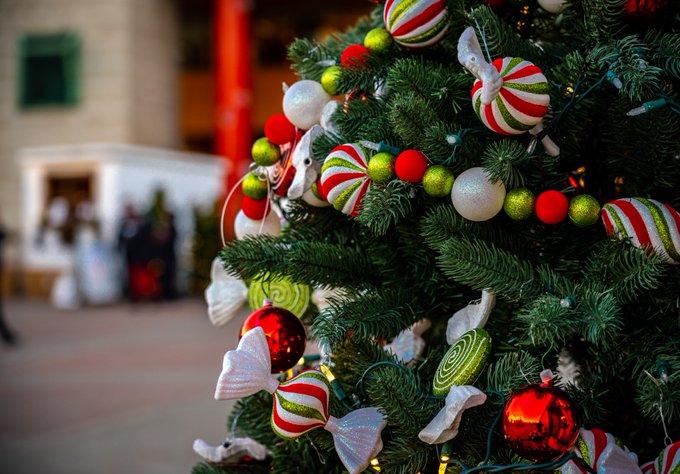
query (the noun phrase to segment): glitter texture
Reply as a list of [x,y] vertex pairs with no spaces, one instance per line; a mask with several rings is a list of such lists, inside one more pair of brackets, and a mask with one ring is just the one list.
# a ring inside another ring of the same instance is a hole
[[494,183],[490,181],[488,173],[482,167],[476,167],[467,170],[461,174],[456,178],[452,188],[451,195],[452,202],[457,212],[467,219],[473,221],[484,221],[492,218],[502,209],[506,193],[504,184],[500,180]]
[[324,107],[331,98],[324,90],[320,83],[310,80],[301,80],[292,85],[284,94],[283,105],[284,114],[296,127],[306,130],[319,123],[322,113]]
[[453,385],[464,385],[473,383],[483,368],[491,350],[491,337],[486,330],[479,328],[467,332],[448,350],[438,367],[433,382],[433,394],[439,396],[446,395]]
[[568,212],[569,219],[574,224],[580,227],[586,227],[595,224],[599,218],[601,208],[596,199],[592,196],[583,194],[575,197],[570,201]]
[[516,188],[509,191],[506,195],[503,208],[506,214],[513,220],[525,220],[533,215],[535,203],[535,196],[531,191],[525,188]]

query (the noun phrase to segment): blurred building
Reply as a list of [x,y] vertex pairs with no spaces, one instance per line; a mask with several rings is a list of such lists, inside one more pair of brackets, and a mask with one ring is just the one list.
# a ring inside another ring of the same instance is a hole
[[[6,270],[16,278],[2,279],[31,293],[44,292],[55,272],[30,270],[37,259],[33,248],[37,227],[55,198],[63,198],[72,208],[82,201],[91,201],[108,239],[125,202],[115,203],[106,187],[117,181],[116,199],[142,202],[145,193],[151,196],[154,181],[178,190],[173,171],[188,173],[187,164],[197,164],[195,180],[184,183],[199,188],[206,202],[224,191],[225,160],[217,160],[217,168],[210,168],[211,154],[227,155],[238,164],[244,162],[244,147],[234,149],[234,142],[247,143],[260,134],[267,116],[281,111],[281,83],[296,81],[285,59],[286,47],[294,37],[320,36],[348,25],[374,6],[367,0],[346,0],[321,6],[314,0],[0,0],[0,219],[14,237],[6,253]],[[138,169],[156,160],[166,168],[158,176]],[[189,193],[173,195],[173,189],[167,189],[169,200],[186,206]],[[124,178],[137,169],[139,180]]]

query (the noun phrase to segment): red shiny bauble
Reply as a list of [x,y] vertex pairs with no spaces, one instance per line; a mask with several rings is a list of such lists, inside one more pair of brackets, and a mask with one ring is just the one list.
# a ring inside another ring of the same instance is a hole
[[354,44],[346,47],[341,56],[341,64],[348,69],[355,68],[365,68],[369,53],[367,48],[360,44]]
[[530,385],[521,389],[511,396],[504,408],[502,418],[503,428],[506,442],[515,453],[534,462],[542,462],[556,459],[569,451],[575,443],[579,433],[580,425],[577,412],[573,403],[565,392],[553,386],[551,381],[546,383]]
[[246,216],[251,219],[256,220],[260,220],[266,216],[271,210],[271,204],[268,204],[269,198],[259,199],[254,199],[244,194],[241,204],[241,208]]
[[538,219],[547,224],[556,224],[565,220],[568,214],[569,201],[566,196],[560,192],[555,190],[549,190],[542,193],[537,197],[535,205],[535,211]]
[[505,4],[505,0],[487,0],[486,3],[493,9],[501,8]]
[[305,350],[306,340],[305,328],[300,320],[291,312],[283,308],[277,307],[268,302],[263,307],[255,311],[246,319],[241,327],[239,338],[252,329],[260,326],[264,331],[269,348],[272,367],[272,373],[279,373],[294,367],[303,355]]
[[428,161],[426,156],[421,152],[417,150],[405,150],[398,155],[395,161],[394,166],[395,172],[399,179],[406,182],[415,183],[421,182],[428,167]]
[[279,145],[283,145],[292,141],[295,139],[295,127],[284,114],[276,114],[269,117],[266,121],[264,127],[264,131],[265,135],[270,142]]
[[635,21],[653,26],[655,20],[660,20],[667,10],[668,0],[628,0],[623,8],[629,19]]

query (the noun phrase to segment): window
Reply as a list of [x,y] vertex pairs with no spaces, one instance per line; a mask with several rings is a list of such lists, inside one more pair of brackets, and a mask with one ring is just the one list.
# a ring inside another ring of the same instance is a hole
[[19,81],[18,102],[20,107],[26,108],[38,106],[64,106],[75,105],[78,101],[78,82],[80,55],[80,41],[77,35],[73,33],[63,33],[46,35],[26,35],[18,39],[19,63]]

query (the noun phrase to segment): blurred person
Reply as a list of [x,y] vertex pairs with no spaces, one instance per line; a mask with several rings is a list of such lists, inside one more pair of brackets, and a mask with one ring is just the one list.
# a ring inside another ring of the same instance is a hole
[[124,206],[123,216],[119,226],[117,247],[121,257],[123,269],[121,273],[122,287],[127,298],[132,300],[136,299],[135,285],[132,283],[136,281],[136,273],[140,272],[138,265],[142,264],[144,251],[143,238],[143,222],[132,202]]
[[15,334],[10,330],[5,321],[4,316],[3,291],[2,292],[3,284],[3,254],[4,242],[7,237],[7,233],[0,219],[0,336],[5,343],[9,345],[14,345],[17,341]]
[[152,204],[147,214],[149,229],[151,260],[150,264],[154,271],[159,285],[160,296],[165,299],[174,299],[178,296],[176,280],[177,276],[177,265],[175,248],[177,237],[174,214],[166,207],[165,194],[161,188],[154,193]]

